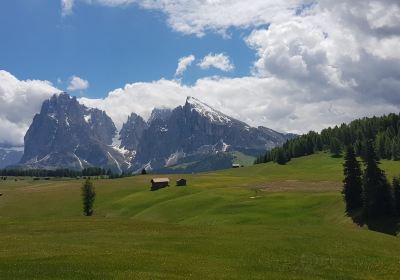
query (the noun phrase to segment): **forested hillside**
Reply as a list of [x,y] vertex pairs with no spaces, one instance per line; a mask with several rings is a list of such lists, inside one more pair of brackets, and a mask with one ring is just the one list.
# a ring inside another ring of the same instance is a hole
[[354,121],[349,124],[343,124],[339,126],[332,127],[322,130],[320,134],[312,131],[295,139],[289,140],[281,147],[274,148],[258,158],[255,163],[263,163],[273,161],[280,164],[284,164],[294,158],[300,157],[312,154],[319,151],[327,150],[331,151],[334,155],[339,155],[344,147],[348,145],[353,145],[357,156],[363,156],[365,144],[368,140],[373,140],[377,154],[380,159],[400,160],[400,114],[390,114],[380,117],[376,117],[359,119]]

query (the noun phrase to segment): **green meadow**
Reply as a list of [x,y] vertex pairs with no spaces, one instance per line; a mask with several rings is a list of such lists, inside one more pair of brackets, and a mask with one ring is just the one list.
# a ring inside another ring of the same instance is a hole
[[[294,160],[283,167],[272,163],[236,169],[208,173],[185,175],[188,181],[188,187],[170,187],[154,192],[149,191],[152,175],[139,176],[114,180],[93,180],[97,193],[94,216],[85,218],[82,214],[81,189],[82,180],[69,179],[64,180],[36,181],[29,179],[0,181],[0,242],[0,279],[399,279],[400,267],[400,238],[358,227],[344,215],[344,206],[340,192],[342,177],[342,160],[322,153]],[[382,161],[382,167],[390,178],[400,174],[400,162]],[[172,182],[183,175],[168,175]]]

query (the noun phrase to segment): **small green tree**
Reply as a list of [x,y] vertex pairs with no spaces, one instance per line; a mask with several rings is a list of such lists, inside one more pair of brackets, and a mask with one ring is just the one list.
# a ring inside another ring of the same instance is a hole
[[144,167],[141,172],[142,175],[146,175],[147,173],[146,169]]
[[93,184],[90,180],[91,179],[86,179],[86,180],[83,184],[82,189],[83,207],[84,215],[87,216],[92,216],[93,214],[93,206],[95,199],[96,194],[95,191]]
[[349,214],[354,210],[361,209],[363,205],[362,194],[362,180],[361,175],[362,175],[359,162],[357,160],[353,146],[347,146],[346,150],[344,166],[344,174],[345,178],[343,182],[344,184],[342,192],[346,206],[346,213]]

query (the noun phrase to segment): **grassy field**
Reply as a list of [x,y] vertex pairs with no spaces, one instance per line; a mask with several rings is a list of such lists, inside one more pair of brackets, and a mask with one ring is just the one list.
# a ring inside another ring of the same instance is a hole
[[[151,175],[112,180],[95,180],[97,195],[94,217],[82,217],[80,190],[82,180],[49,181],[15,180],[0,181],[0,247],[0,279],[398,279],[400,271],[400,238],[357,227],[343,213],[344,207],[340,193],[342,174],[342,159],[333,158],[326,154],[319,154],[291,161],[287,166],[268,164],[204,174],[185,175],[189,183],[188,187],[171,187],[155,192],[149,192],[149,182]],[[400,174],[400,162],[386,162],[381,163],[389,177]],[[181,177],[173,174],[172,180]]]

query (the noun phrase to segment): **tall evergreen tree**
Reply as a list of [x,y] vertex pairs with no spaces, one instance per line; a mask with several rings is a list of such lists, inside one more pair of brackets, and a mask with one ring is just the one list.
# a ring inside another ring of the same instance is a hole
[[358,139],[358,140],[355,141],[355,143],[354,147],[356,156],[361,156],[363,147],[362,142],[362,141]]
[[371,140],[366,142],[365,151],[365,160],[366,168],[363,175],[363,213],[366,219],[372,219],[384,216],[389,216],[393,214],[393,202],[390,185],[383,171],[378,166],[379,162],[373,145],[373,141]]
[[345,178],[343,182],[344,184],[342,192],[346,206],[346,213],[349,214],[354,210],[361,209],[363,205],[362,194],[362,175],[359,162],[357,160],[354,149],[351,145],[346,148],[345,160],[344,165],[344,174]]
[[392,154],[392,160],[396,161],[400,160],[400,139],[399,137],[395,137],[392,141],[392,151],[391,156]]
[[375,140],[375,147],[376,153],[378,158],[385,159],[387,155],[386,154],[386,150],[387,150],[385,146],[386,142],[386,137],[385,133],[381,132],[382,133],[378,133]]
[[395,208],[397,216],[400,216],[400,178],[396,177],[393,180],[394,199]]
[[341,151],[341,145],[340,141],[336,138],[332,138],[330,144],[330,151],[333,155],[338,156],[340,155]]
[[92,182],[89,180],[91,179],[87,179],[83,184],[82,188],[83,208],[85,217],[86,216],[92,216],[93,214],[93,206],[96,194],[95,193],[94,187]]
[[275,162],[281,165],[285,165],[287,163],[287,159],[285,154],[284,149],[281,148],[276,151],[276,155]]

